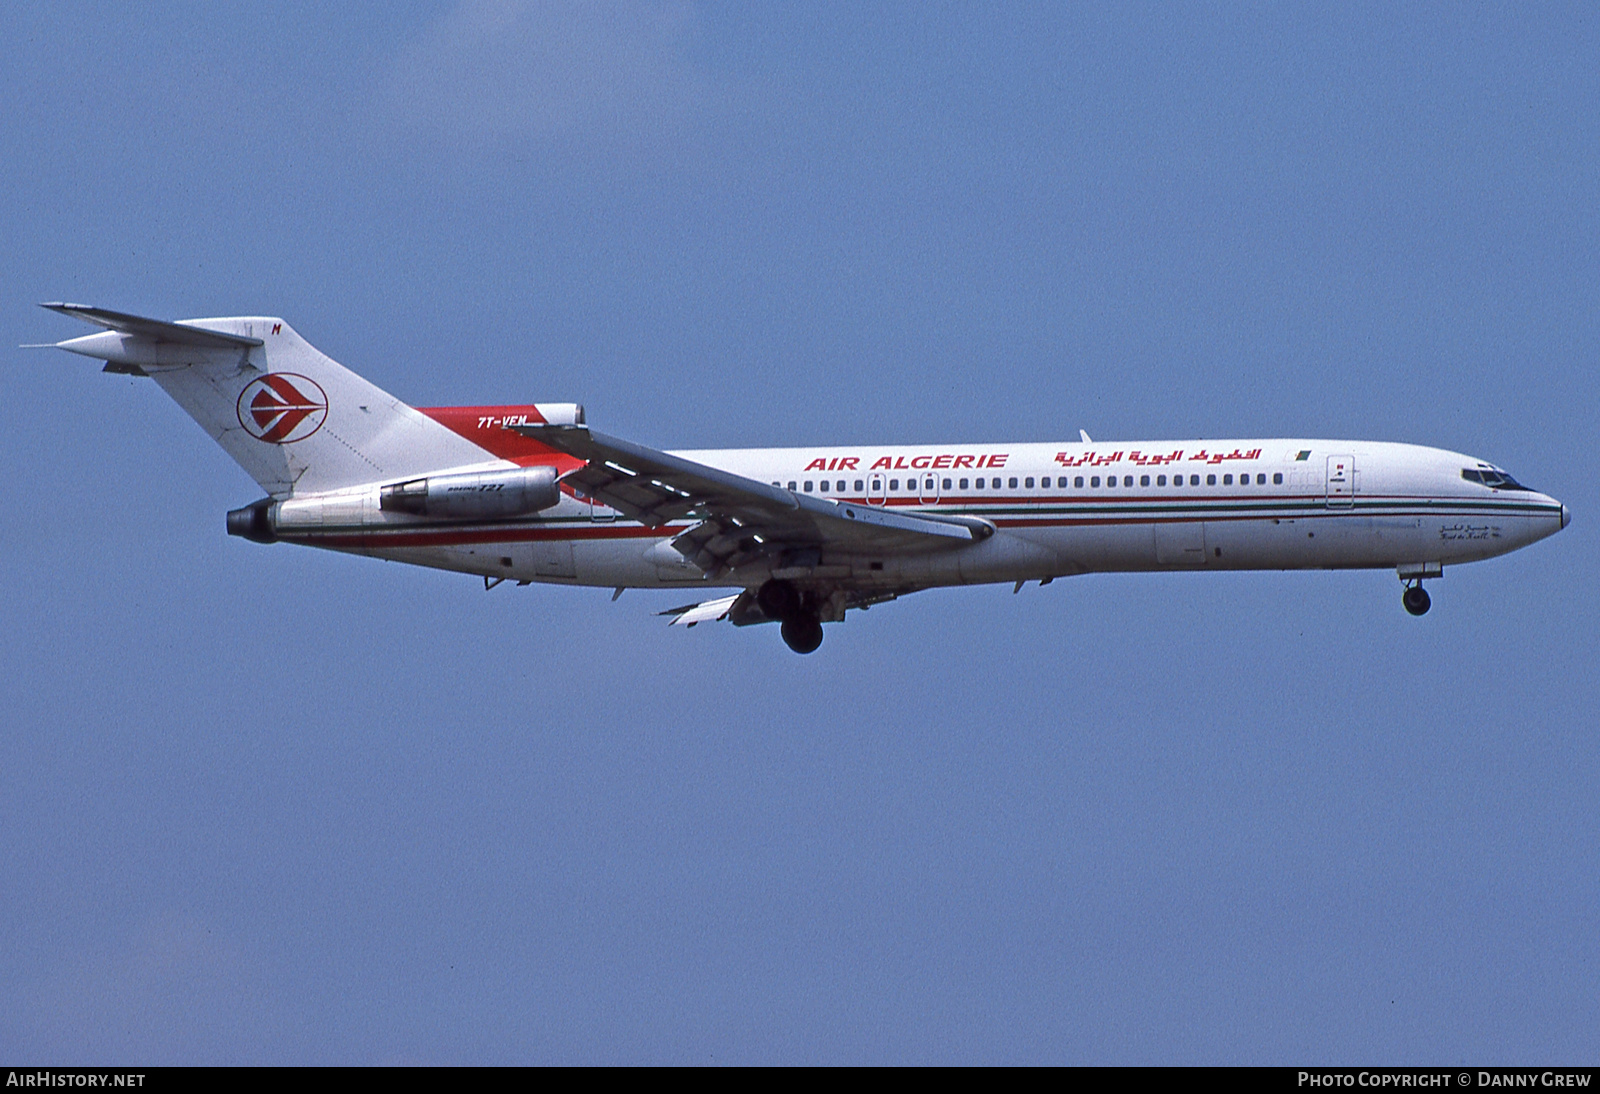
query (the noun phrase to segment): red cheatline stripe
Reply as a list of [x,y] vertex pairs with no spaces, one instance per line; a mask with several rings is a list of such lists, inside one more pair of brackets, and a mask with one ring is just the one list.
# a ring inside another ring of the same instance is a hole
[[285,534],[283,538],[305,539],[319,546],[342,547],[412,547],[477,545],[491,543],[530,542],[543,541],[659,538],[679,534],[685,528],[656,529],[640,526],[614,526],[609,528],[511,529],[472,531],[433,531],[425,530],[319,533],[305,535]]
[[[690,525],[684,524],[654,528],[626,524],[601,527],[523,528],[484,529],[471,531],[418,528],[331,532],[285,533],[284,539],[302,539],[321,547],[398,547],[462,546],[495,543],[665,538],[679,534]],[[1185,516],[1165,515],[1088,516],[1075,518],[996,518],[993,523],[1002,528],[1063,528],[1167,523],[1268,521],[1274,518],[1257,514],[1221,514],[1197,512]],[[1393,512],[1391,516],[1458,517],[1488,517],[1497,513],[1430,508],[1423,510]],[[1299,520],[1347,518],[1350,514],[1343,511],[1317,511],[1296,514],[1286,519]]]

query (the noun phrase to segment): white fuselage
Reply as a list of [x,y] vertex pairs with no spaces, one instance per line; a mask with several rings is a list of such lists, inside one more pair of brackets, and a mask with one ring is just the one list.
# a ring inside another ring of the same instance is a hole
[[[1381,442],[1267,439],[1254,440],[711,450],[674,452],[689,460],[834,503],[982,519],[995,527],[993,536],[949,550],[883,557],[824,553],[789,565],[785,576],[867,591],[1045,579],[1097,571],[1392,568],[1416,576],[1434,576],[1443,566],[1498,556],[1562,529],[1568,514],[1557,500],[1533,490],[1491,487],[1463,478],[1462,471],[1492,466],[1448,450]],[[429,521],[379,509],[375,487],[289,500],[279,515],[279,535],[286,540],[491,577],[611,587],[755,587],[778,571],[769,561],[709,581],[669,544],[693,519],[653,529],[621,518],[611,509],[568,494],[554,507],[523,519],[476,524]]]
[[170,322],[79,304],[45,305],[104,329],[55,344],[125,374],[149,376],[243,467],[269,496],[227,514],[227,532],[266,544],[281,540],[506,580],[620,587],[741,589],[668,613],[685,626],[723,617],[738,626],[777,620],[790,647],[805,654],[819,647],[823,623],[906,593],[939,586],[1037,580],[1101,571],[1393,568],[1408,583],[1403,605],[1416,616],[1429,610],[1422,582],[1451,565],[1504,554],[1552,534],[1568,524],[1566,507],[1485,462],[1445,450],[1393,443],[1289,439],[1096,443],[877,446],[665,452],[591,431],[578,404],[412,408],[324,355],[278,317],[244,316]]

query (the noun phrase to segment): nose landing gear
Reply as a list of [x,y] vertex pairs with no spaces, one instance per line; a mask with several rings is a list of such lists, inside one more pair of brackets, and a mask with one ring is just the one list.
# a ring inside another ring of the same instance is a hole
[[1414,616],[1421,616],[1427,613],[1431,606],[1431,599],[1423,587],[1419,579],[1407,586],[1402,597],[1402,601],[1406,610]]

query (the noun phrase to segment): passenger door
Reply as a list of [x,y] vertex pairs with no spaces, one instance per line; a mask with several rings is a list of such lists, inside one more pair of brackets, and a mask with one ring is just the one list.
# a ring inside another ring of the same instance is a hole
[[1326,505],[1330,508],[1348,508],[1353,506],[1355,489],[1355,472],[1353,455],[1327,456],[1326,469]]

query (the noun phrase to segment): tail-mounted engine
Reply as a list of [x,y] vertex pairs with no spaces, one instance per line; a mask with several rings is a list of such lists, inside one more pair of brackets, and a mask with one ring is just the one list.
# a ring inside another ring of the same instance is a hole
[[382,487],[379,496],[379,509],[437,518],[480,520],[518,516],[553,507],[560,501],[561,494],[556,484],[559,472],[550,465],[497,471],[436,475]]

